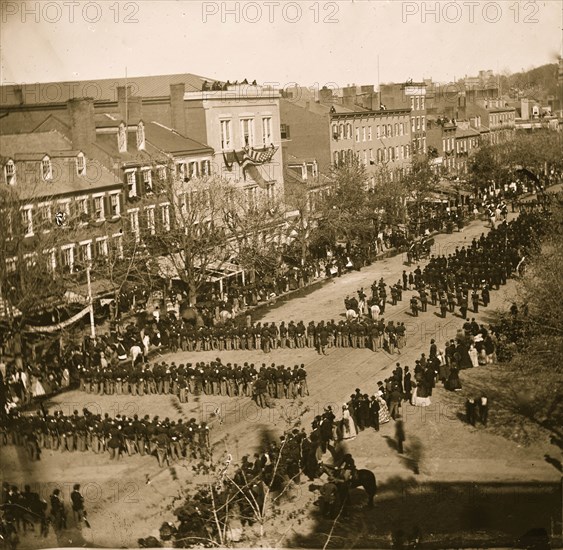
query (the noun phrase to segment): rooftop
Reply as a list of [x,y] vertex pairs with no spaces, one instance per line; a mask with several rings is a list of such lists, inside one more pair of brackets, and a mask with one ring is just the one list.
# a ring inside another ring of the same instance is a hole
[[117,87],[131,86],[131,95],[145,98],[170,96],[170,85],[184,83],[186,92],[195,91],[201,91],[204,81],[213,83],[213,79],[189,73],[107,79],[40,83],[0,86],[0,105],[18,105],[22,103],[18,97],[18,90],[21,90],[22,99],[24,104],[44,104],[65,102],[72,98],[90,97],[97,101],[117,101]]

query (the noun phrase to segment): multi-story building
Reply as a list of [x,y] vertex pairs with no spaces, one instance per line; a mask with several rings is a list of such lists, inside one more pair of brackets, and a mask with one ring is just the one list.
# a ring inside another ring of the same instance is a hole
[[[334,101],[331,90],[320,90],[320,102],[305,101],[283,98],[280,105],[283,135],[287,138],[282,141],[286,171],[290,174],[301,166],[302,180],[307,180],[312,192],[318,192],[318,185],[324,189],[327,185],[326,177],[332,168],[338,166],[355,156],[364,165],[373,186],[385,167],[390,177],[401,177],[408,168],[412,154],[410,131],[410,108],[400,109],[374,109],[365,108],[357,104],[349,89],[344,89],[344,100],[342,104]],[[365,86],[363,96],[369,96],[372,92],[365,92]],[[361,102],[367,101],[364,97]]]
[[[0,87],[0,107],[2,111],[0,134],[29,134],[56,131],[66,138],[68,149],[79,151],[102,168],[105,174],[112,175],[113,193],[97,191],[92,203],[83,205],[85,215],[94,215],[100,220],[124,218],[123,232],[135,234],[137,238],[164,230],[174,223],[169,196],[163,193],[163,183],[173,181],[186,187],[185,198],[189,193],[189,182],[195,178],[213,183],[210,175],[221,176],[235,187],[243,190],[251,206],[261,193],[272,200],[283,193],[283,179],[280,143],[279,92],[255,85],[220,83],[190,75],[169,75],[165,76],[67,83],[49,83],[33,85]],[[120,196],[119,202],[114,197],[114,189]]]
[[[14,272],[20,262],[32,263],[44,261],[48,270],[69,274],[82,271],[93,261],[103,262],[108,256],[110,247],[115,247],[119,255],[122,250],[122,216],[124,201],[121,182],[99,162],[85,155],[83,151],[74,149],[71,141],[57,131],[52,131],[0,136],[0,157],[2,164],[0,182],[10,194],[3,205],[7,244],[5,261],[7,273]],[[19,210],[19,219],[15,219]]]
[[405,83],[384,84],[380,86],[380,100],[383,106],[387,109],[410,109],[410,132],[412,143],[412,150],[414,154],[427,152],[426,135],[426,119],[427,115],[426,94],[427,82],[414,82],[410,81]]

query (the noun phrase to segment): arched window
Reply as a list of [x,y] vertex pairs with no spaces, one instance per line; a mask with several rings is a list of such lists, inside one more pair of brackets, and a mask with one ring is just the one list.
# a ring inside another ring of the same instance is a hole
[[77,173],[80,177],[81,176],[85,175],[86,171],[86,159],[83,153],[79,152],[76,158],[76,163]]
[[53,177],[52,172],[52,165],[50,157],[47,155],[44,156],[41,162],[41,169],[42,179],[45,181],[51,181]]
[[137,130],[136,140],[137,142],[137,150],[144,150],[145,148],[145,131],[143,122],[142,121],[138,123]]
[[118,134],[118,148],[119,152],[126,152],[127,150],[127,134],[125,125],[123,122],[119,125]]
[[340,139],[344,139],[345,137],[345,129],[344,124],[340,124],[339,127],[339,131]]
[[353,129],[352,130],[352,125],[351,123],[347,123],[347,127],[346,138],[348,139],[352,139]]
[[16,182],[16,167],[14,161],[10,158],[5,165],[4,169],[5,173],[5,180],[8,185],[14,185]]

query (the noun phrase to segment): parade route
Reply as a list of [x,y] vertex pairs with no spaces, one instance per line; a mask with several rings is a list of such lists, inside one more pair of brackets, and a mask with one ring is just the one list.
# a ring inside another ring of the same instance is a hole
[[[62,410],[65,415],[85,407],[97,414],[134,414],[187,419],[193,417],[212,424],[211,437],[216,460],[228,451],[237,462],[245,455],[260,451],[264,434],[280,435],[291,420],[301,416],[302,426],[308,430],[312,419],[330,404],[339,419],[341,406],[356,387],[371,395],[379,381],[390,375],[396,363],[412,366],[421,353],[427,353],[432,337],[442,349],[445,341],[454,338],[463,321],[457,312],[443,319],[436,314],[438,308],[430,305],[427,312],[413,319],[408,306],[411,292],[405,292],[398,306],[387,306],[384,319],[405,322],[407,329],[407,343],[401,354],[350,348],[332,348],[325,357],[310,349],[276,349],[267,354],[260,351],[177,353],[155,358],[181,363],[213,360],[217,356],[224,362],[294,365],[304,363],[308,372],[310,396],[294,401],[277,399],[275,409],[259,409],[251,399],[202,395],[183,405],[171,395],[133,396],[101,396],[72,391],[53,398],[46,408]],[[454,493],[441,491],[433,497],[442,508],[467,497],[476,485],[498,484],[508,486],[524,481],[536,483],[532,487],[556,487],[560,477],[557,471],[543,460],[543,455],[555,450],[547,441],[532,448],[526,448],[492,434],[483,426],[471,427],[463,421],[465,392],[446,392],[439,383],[433,394],[431,407],[416,408],[404,403],[402,413],[406,434],[406,455],[398,455],[394,445],[394,422],[382,425],[379,433],[368,429],[346,444],[359,467],[374,470],[380,489],[375,515],[390,514],[397,504],[385,505],[396,498],[398,480],[419,488],[450,484],[458,486]],[[189,461],[173,463],[171,468],[160,470],[154,457],[126,456],[118,463],[112,463],[107,455],[44,451],[41,462],[29,463],[22,448],[6,447],[2,454],[2,475],[14,483],[39,483],[47,495],[56,483],[69,485],[79,481],[83,486],[92,529],[82,531],[85,543],[99,545],[115,544],[117,535],[125,546],[133,544],[138,533],[153,534],[164,520],[173,521],[172,509],[181,491],[181,483],[190,481],[193,475]],[[400,279],[403,270],[415,269],[417,265],[405,266],[403,255],[375,262],[369,267],[333,280],[306,296],[291,300],[271,309],[260,319],[267,322],[341,320],[344,309],[343,299],[362,287],[368,291],[374,280],[383,277],[388,285]],[[436,236],[432,254],[448,254],[487,231],[483,222],[474,220],[463,232]],[[494,310],[506,310],[510,305],[515,281],[492,292],[490,306],[467,316],[487,325]],[[313,496],[302,483],[295,498],[300,505],[310,504]],[[556,496],[548,500],[542,517],[557,516]],[[466,376],[486,376],[486,366],[461,372],[462,385]],[[451,518],[451,530],[460,531],[460,524]],[[30,536],[30,547],[36,548],[41,541]],[[304,521],[313,531],[314,517],[310,516]],[[222,421],[214,414],[218,408]],[[495,415],[492,402],[490,416]]]

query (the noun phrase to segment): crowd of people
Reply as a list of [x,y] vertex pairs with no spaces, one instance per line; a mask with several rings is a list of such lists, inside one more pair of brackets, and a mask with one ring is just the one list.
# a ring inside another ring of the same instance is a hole
[[[67,528],[67,509],[62,492],[59,488],[55,488],[49,496],[49,502],[39,493],[32,490],[30,485],[25,484],[22,492],[18,486],[4,481],[2,485],[2,509],[4,513],[0,527],[0,533],[5,543],[7,548],[16,548],[19,541],[18,532],[34,531],[36,522],[40,525],[39,534],[42,538],[48,535],[49,525],[52,525],[56,533]],[[74,484],[70,496],[72,515],[75,523],[79,528],[83,524],[89,527],[84,499],[80,484]],[[50,503],[50,514],[46,513]]]
[[83,392],[101,395],[130,395],[137,396],[161,394],[177,396],[181,403],[187,403],[190,395],[217,395],[233,397],[255,397],[260,405],[266,399],[258,396],[266,395],[271,398],[280,399],[294,399],[308,394],[307,373],[303,364],[292,367],[272,363],[269,367],[263,363],[261,367],[256,368],[254,363],[224,363],[217,357],[214,361],[182,364],[164,361],[151,363],[136,362],[133,366],[124,364],[103,367],[91,365],[89,368],[78,366],[79,388]]
[[70,415],[66,415],[61,411],[50,412],[42,408],[33,415],[24,415],[15,409],[7,415],[0,432],[0,445],[16,445],[25,449],[32,461],[41,460],[41,454],[44,449],[63,452],[91,452],[99,455],[108,453],[110,459],[117,460],[126,455],[156,456],[160,467],[174,460],[189,459],[208,459],[210,454],[209,425],[205,422],[198,423],[194,417],[184,424],[182,419],[175,421],[157,416],[146,415],[142,418],[137,415],[130,416],[118,414],[114,416],[95,414],[84,407],[81,415],[77,409]]

